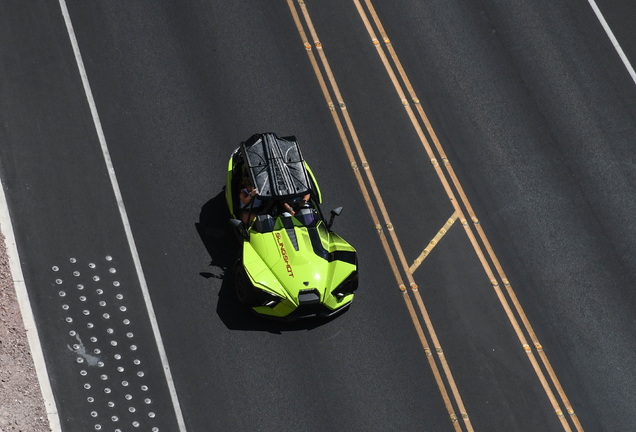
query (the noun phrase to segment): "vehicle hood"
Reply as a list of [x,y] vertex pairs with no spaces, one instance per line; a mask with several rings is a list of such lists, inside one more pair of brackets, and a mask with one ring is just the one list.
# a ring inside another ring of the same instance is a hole
[[[261,234],[259,239],[253,239],[252,245],[279,283],[292,298],[296,298],[301,290],[316,289],[321,293],[332,286],[332,272],[330,268],[326,248],[327,244],[323,244],[316,228],[296,227],[290,228],[283,228],[269,233]],[[316,248],[320,254],[316,254]]]
[[[291,294],[297,294],[299,290],[316,288],[321,292],[332,285],[328,272],[328,260],[316,254],[307,227],[293,227],[272,232],[267,240],[268,256],[264,259],[283,287]],[[320,242],[320,237],[316,235],[313,242]]]

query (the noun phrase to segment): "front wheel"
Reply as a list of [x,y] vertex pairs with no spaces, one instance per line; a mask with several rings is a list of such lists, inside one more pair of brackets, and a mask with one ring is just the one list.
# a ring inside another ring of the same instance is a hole
[[255,304],[256,297],[256,293],[254,288],[250,282],[248,277],[240,261],[236,266],[234,271],[235,285],[235,289],[238,301],[243,305],[250,307]]

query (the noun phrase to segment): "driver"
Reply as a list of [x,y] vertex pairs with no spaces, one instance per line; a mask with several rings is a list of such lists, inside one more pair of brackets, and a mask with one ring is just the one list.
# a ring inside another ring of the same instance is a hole
[[310,194],[308,193],[298,202],[295,200],[290,203],[286,201],[283,204],[284,211],[288,212],[289,213],[293,216],[297,213],[293,210],[291,203],[292,204],[296,207],[299,208],[305,207],[309,201],[310,197]]
[[267,213],[274,217],[281,215],[281,214],[285,216],[285,212],[286,213],[291,216],[295,216],[296,212],[295,208],[297,209],[309,207],[308,203],[310,199],[310,194],[306,194],[301,198],[296,198],[292,200],[287,201],[282,199],[271,201],[266,205],[263,211],[265,213]]

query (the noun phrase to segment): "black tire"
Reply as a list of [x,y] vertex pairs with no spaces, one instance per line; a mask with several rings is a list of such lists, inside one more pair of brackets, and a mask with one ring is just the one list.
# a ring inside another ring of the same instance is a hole
[[255,305],[256,297],[256,292],[254,288],[250,282],[248,277],[241,263],[240,262],[235,265],[234,276],[235,290],[237,298],[240,304],[244,306],[251,307]]

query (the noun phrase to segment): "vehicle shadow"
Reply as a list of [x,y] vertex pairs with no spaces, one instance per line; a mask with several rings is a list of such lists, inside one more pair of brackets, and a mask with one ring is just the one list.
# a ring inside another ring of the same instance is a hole
[[202,206],[198,221],[195,226],[202,241],[211,258],[210,267],[212,267],[211,272],[201,272],[200,276],[209,279],[222,279],[221,287],[219,291],[216,311],[219,317],[229,330],[264,331],[277,334],[288,331],[310,330],[322,326],[333,319],[304,319],[289,323],[270,320],[256,315],[240,305],[235,295],[233,270],[240,251],[240,243],[229,221],[231,217],[225,201],[225,192],[224,189]]

